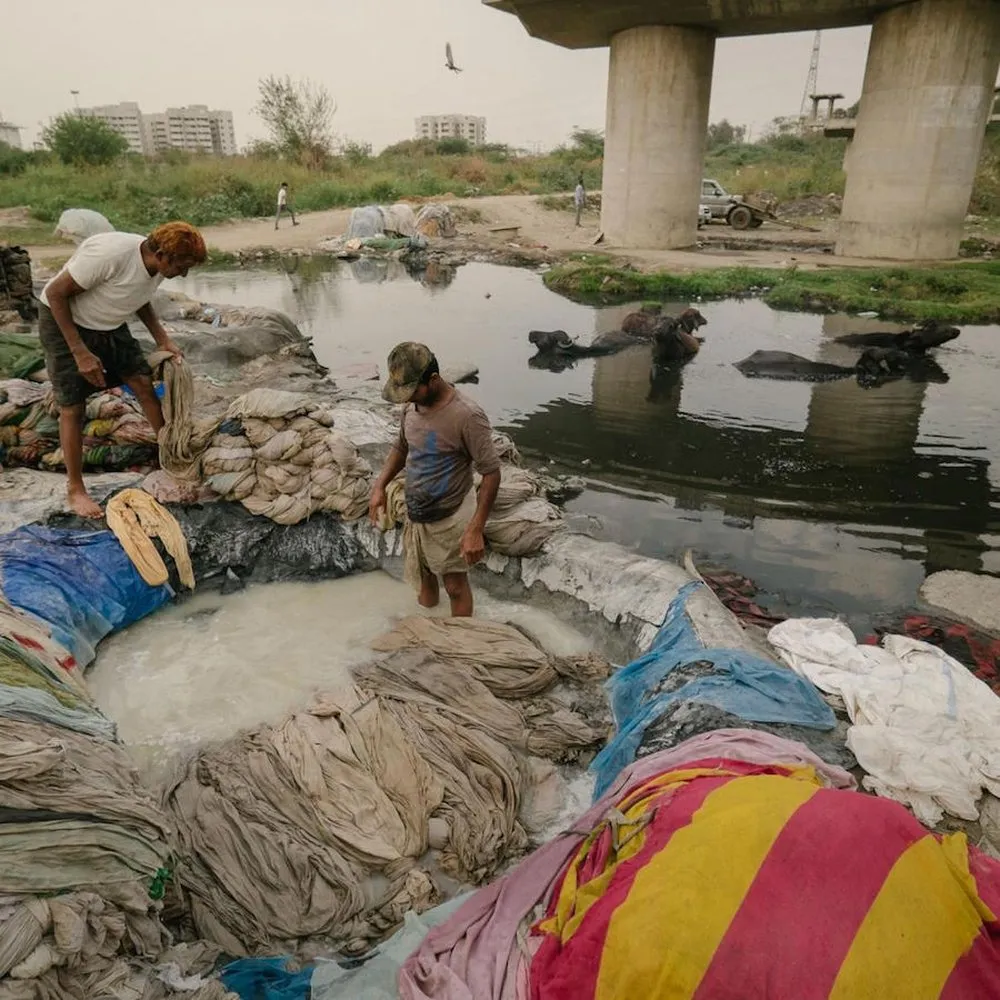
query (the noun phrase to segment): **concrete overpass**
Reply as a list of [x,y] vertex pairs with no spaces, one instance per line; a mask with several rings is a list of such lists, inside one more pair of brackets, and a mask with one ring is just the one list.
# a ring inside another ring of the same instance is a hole
[[490,6],[517,15],[531,35],[571,48],[610,46],[601,226],[610,243],[633,248],[673,248],[693,245],[703,167],[716,37],[871,24],[873,28],[859,113],[846,167],[847,181],[837,252],[847,256],[915,260],[939,259],[957,256],[1000,63],[1000,0],[482,0]]

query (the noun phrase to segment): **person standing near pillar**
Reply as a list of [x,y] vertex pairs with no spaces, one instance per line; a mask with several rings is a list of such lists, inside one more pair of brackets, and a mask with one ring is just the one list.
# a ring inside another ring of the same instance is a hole
[[575,224],[577,228],[581,225],[581,216],[586,204],[586,194],[583,179],[582,171],[579,175],[574,194],[574,201],[576,213],[576,219]]

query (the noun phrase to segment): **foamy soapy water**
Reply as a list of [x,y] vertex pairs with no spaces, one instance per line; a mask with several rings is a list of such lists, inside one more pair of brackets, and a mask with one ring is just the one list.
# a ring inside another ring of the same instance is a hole
[[[236,594],[196,593],[105,641],[86,679],[99,705],[118,725],[119,734],[143,769],[156,772],[198,745],[223,739],[261,723],[272,723],[307,704],[314,691],[333,691],[351,683],[350,667],[373,658],[370,643],[407,615],[422,613],[411,588],[380,571],[330,581],[259,584]],[[550,654],[563,655],[588,651],[593,644],[549,612],[498,600],[476,591],[476,615],[520,626]],[[435,614],[448,615],[446,596]]]

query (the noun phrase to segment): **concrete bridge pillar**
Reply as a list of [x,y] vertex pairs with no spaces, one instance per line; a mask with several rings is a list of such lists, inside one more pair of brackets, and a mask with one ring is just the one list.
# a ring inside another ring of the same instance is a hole
[[919,260],[950,258],[957,255],[994,92],[1000,54],[1000,3],[995,0],[919,0],[881,12],[874,23],[856,132],[845,162],[847,183],[836,253],[846,256]]
[[611,37],[601,224],[609,243],[632,248],[663,249],[693,245],[696,241],[697,211],[700,196],[715,47],[715,34],[696,27],[642,26],[618,32]]

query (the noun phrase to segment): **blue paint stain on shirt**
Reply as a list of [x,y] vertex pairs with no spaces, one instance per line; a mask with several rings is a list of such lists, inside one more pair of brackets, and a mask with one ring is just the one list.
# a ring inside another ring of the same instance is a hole
[[437,430],[428,430],[419,446],[416,442],[410,443],[406,469],[406,495],[408,514],[412,521],[423,522],[435,520],[441,516],[437,506],[448,494],[452,485],[452,477],[463,460],[463,456],[453,450],[443,451],[439,446]]

